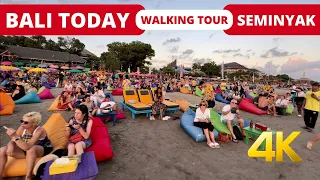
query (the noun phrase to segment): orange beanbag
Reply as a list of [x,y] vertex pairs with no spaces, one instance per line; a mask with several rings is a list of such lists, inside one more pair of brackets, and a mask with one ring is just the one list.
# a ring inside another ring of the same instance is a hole
[[13,114],[15,106],[15,104],[10,95],[7,94],[3,92],[0,92],[0,104],[1,104],[3,108],[0,112],[0,115],[9,115]]
[[184,112],[189,109],[190,109],[189,104],[187,101],[183,100],[176,100],[175,103],[178,104],[179,104],[180,110]]
[[63,111],[66,109],[59,109],[58,107],[60,95],[53,101],[53,102],[50,106],[48,110],[49,111]]
[[[65,120],[60,113],[55,113],[53,114],[52,114],[48,121],[43,125],[43,127],[46,131],[49,138],[54,148],[53,152],[54,151],[58,149],[65,149],[68,141],[68,137],[66,135],[66,130],[65,126],[66,122]],[[24,159],[15,159],[11,157],[9,157],[4,172],[4,177],[8,177],[25,176],[26,174],[26,160]],[[39,157],[36,161],[36,162],[40,160],[40,158]]]
[[185,87],[181,87],[180,90],[181,93],[187,94],[191,94],[191,91],[187,90]]

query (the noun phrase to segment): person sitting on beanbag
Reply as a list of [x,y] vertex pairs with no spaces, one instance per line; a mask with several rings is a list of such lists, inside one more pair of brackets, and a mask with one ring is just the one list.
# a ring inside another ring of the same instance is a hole
[[18,85],[12,94],[12,99],[15,101],[21,98],[26,95],[24,87],[22,85]]
[[73,110],[73,107],[71,103],[72,101],[70,96],[68,92],[67,91],[63,91],[60,96],[59,98],[58,109],[69,110]]

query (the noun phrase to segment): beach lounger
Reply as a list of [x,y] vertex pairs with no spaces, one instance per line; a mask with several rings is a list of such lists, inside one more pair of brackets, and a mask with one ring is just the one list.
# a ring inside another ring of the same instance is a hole
[[[179,104],[166,100],[162,102],[164,103],[162,104],[165,104],[167,108],[166,110],[168,111],[172,111],[174,113],[180,109]],[[152,97],[154,97],[155,89],[152,89]]]
[[125,108],[131,111],[132,117],[132,119],[134,119],[136,114],[146,114],[147,118],[151,113],[152,112],[151,107],[151,106],[140,102],[136,90],[132,89],[124,89],[123,92],[123,96],[124,102],[121,102],[120,105],[122,105],[124,109]]

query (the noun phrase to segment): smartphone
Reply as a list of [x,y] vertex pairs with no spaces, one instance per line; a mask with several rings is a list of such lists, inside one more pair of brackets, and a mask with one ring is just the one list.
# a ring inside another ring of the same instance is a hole
[[9,127],[3,126],[3,128],[7,130],[8,128]]
[[71,129],[73,129],[75,128],[71,125],[67,126]]

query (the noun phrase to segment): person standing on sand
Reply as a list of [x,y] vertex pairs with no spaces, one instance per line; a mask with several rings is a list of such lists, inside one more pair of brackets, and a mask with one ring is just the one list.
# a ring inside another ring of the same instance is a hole
[[304,116],[305,126],[301,127],[306,130],[307,128],[308,132],[313,132],[314,127],[315,127],[318,116],[320,109],[320,95],[319,86],[320,86],[318,82],[316,82],[312,84],[312,90],[307,92],[305,96],[304,105]]
[[313,143],[314,143],[320,140],[320,133],[316,135],[315,135],[312,139],[307,142],[307,149],[312,150]]

